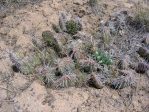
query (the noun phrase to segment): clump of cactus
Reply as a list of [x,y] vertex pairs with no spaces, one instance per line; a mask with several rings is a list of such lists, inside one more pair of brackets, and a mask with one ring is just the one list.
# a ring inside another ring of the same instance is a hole
[[130,65],[131,61],[130,63],[130,57],[127,55],[125,56],[121,59],[118,61],[118,65],[117,65],[119,69],[123,70],[127,69]]
[[92,86],[98,89],[102,89],[104,87],[103,82],[102,82],[100,77],[94,73],[92,73],[90,78],[88,82],[89,86]]
[[149,62],[149,50],[148,49],[144,47],[140,47],[137,52],[140,56],[141,57],[145,59],[145,60]]
[[56,68],[55,75],[57,78],[53,84],[52,86],[57,88],[61,87],[60,88],[68,87],[74,85],[75,85],[76,79],[75,69],[75,65],[72,59],[68,57],[64,57],[66,58],[58,59],[57,58],[56,66],[57,64]]
[[79,30],[80,29],[80,25],[76,22],[74,20],[70,20],[66,22],[66,26],[67,32],[68,33],[72,35],[76,34]]
[[95,51],[97,52],[93,53],[93,58],[99,63],[105,65],[111,65],[113,61],[112,60],[110,56],[110,55],[107,54],[107,53],[100,51]]
[[52,47],[57,53],[61,52],[61,49],[59,45],[57,39],[56,41],[56,37],[55,39],[54,36],[52,32],[50,31],[44,31],[42,34],[43,39],[47,45],[48,46]]
[[67,22],[66,16],[63,12],[62,14],[61,12],[59,20],[59,25],[62,31],[66,32],[66,20]]
[[135,69],[137,73],[142,73],[142,74],[147,72],[149,69],[149,65],[146,63],[138,63],[137,67]]
[[133,75],[131,71],[122,70],[120,74],[121,74],[121,75],[111,81],[109,85],[110,85],[111,88],[116,89],[122,89],[129,86],[134,86],[135,82],[134,76]]
[[82,60],[78,60],[78,62],[79,66],[78,64],[80,71],[87,73],[91,73],[93,71],[94,63],[93,64],[92,60],[86,59],[80,59]]
[[77,32],[82,30],[82,25],[79,18],[73,19],[71,19],[67,20],[67,18],[65,14],[63,13],[61,13],[59,19],[59,27],[55,25],[52,26],[55,32],[59,33],[61,31],[65,32],[71,35],[73,35],[77,34]]
[[32,55],[27,57],[26,59],[24,58],[25,59],[20,59],[14,54],[10,53],[9,57],[10,57],[11,62],[13,63],[12,68],[14,72],[20,72],[24,74],[29,74],[33,73],[36,67],[41,64],[41,60],[39,56],[38,57],[36,53]]

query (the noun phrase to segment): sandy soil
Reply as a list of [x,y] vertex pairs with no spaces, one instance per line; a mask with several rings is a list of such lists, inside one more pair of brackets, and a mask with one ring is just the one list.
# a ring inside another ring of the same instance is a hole
[[[87,3],[88,0],[46,0],[39,3],[33,5],[29,4],[13,10],[11,13],[7,13],[6,16],[2,16],[3,11],[0,12],[0,60],[0,112],[149,112],[149,80],[146,75],[142,75],[135,73],[139,78],[137,82],[138,86],[133,95],[132,99],[128,98],[131,94],[130,88],[119,90],[115,90],[105,87],[103,89],[85,88],[73,88],[75,87],[65,89],[57,90],[50,89],[45,87],[40,81],[35,79],[31,76],[26,76],[20,73],[14,73],[11,69],[11,63],[8,57],[7,51],[16,51],[23,56],[27,56],[32,49],[31,42],[32,36],[37,38],[41,38],[41,35],[44,30],[52,30],[51,23],[58,24],[59,16],[60,12],[67,12],[67,17],[75,17],[80,16],[82,21],[83,27],[83,32],[88,33],[93,33],[97,29],[99,20],[106,20],[110,14],[114,11],[122,9],[126,9],[128,10],[132,8],[134,4],[128,0],[101,0],[101,6],[103,9],[105,14],[101,14],[101,17],[95,15],[91,13],[91,10]],[[103,8],[106,3],[107,7]],[[131,103],[129,106],[129,101]]]

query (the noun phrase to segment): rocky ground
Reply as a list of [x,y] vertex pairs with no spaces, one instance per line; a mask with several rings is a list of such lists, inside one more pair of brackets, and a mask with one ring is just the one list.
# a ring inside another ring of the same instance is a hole
[[[84,87],[78,88],[72,87],[60,89],[56,89],[46,88],[42,82],[38,78],[33,75],[25,75],[22,73],[17,73],[13,71],[11,67],[12,63],[9,57],[9,52],[13,51],[14,52],[21,57],[28,56],[33,51],[32,40],[33,36],[35,38],[41,39],[42,31],[49,30],[53,32],[58,36],[64,36],[60,33],[56,34],[52,28],[52,24],[59,24],[59,18],[61,13],[65,13],[68,18],[80,18],[82,26],[82,31],[78,32],[82,35],[86,35],[84,36],[91,39],[94,34],[98,39],[98,32],[103,24],[107,22],[113,24],[113,21],[116,22],[115,19],[108,19],[111,18],[115,18],[119,17],[122,19],[126,12],[133,15],[133,12],[135,5],[138,1],[136,0],[100,0],[98,6],[93,8],[88,4],[88,0],[42,0],[44,1],[39,1],[32,4],[31,3],[23,4],[14,8],[8,7],[10,8],[0,5],[0,64],[0,112],[110,112],[149,112],[149,77],[148,73],[141,74],[132,69],[134,67],[127,68],[126,70],[131,72],[134,76],[136,85],[135,88],[129,87],[123,89],[117,90],[113,89],[108,86],[105,86],[101,89],[97,89],[88,87]],[[114,37],[111,36],[112,43],[108,41],[105,46],[102,45],[103,41],[99,39],[100,47],[110,53],[114,59],[115,63],[120,59],[126,55],[127,55],[131,58],[131,62],[136,63],[143,62],[147,62],[149,59],[145,60],[136,52],[141,46],[147,49],[149,48],[149,39],[142,43],[141,42],[144,37],[149,37],[149,34],[141,28],[137,29],[135,25],[133,30],[122,28],[118,32],[118,36]],[[112,25],[107,25],[105,29],[108,33],[108,28],[113,29]],[[116,75],[117,69],[113,68],[113,71],[109,73]]]

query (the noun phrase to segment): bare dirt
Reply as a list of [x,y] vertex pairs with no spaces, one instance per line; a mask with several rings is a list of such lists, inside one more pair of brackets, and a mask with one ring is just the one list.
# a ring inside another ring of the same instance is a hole
[[101,7],[104,12],[100,17],[95,14],[93,14],[91,9],[87,4],[87,0],[46,0],[35,4],[28,4],[16,9],[11,10],[11,13],[6,13],[6,16],[1,16],[3,13],[3,11],[0,12],[0,17],[2,17],[0,20],[0,84],[0,112],[149,112],[149,80],[147,76],[138,74],[134,72],[134,74],[138,76],[137,79],[137,89],[131,95],[132,91],[129,87],[121,90],[114,90],[108,87],[104,87],[103,89],[85,88],[77,88],[73,87],[64,89],[56,90],[51,89],[46,87],[38,80],[32,76],[27,76],[20,73],[14,73],[11,68],[11,63],[8,57],[7,51],[13,50],[19,52],[20,56],[27,56],[32,50],[31,42],[32,36],[37,38],[41,38],[42,32],[46,30],[50,30],[54,32],[51,25],[53,24],[58,24],[59,16],[60,12],[66,12],[68,17],[76,16],[80,16],[82,21],[83,28],[83,32],[87,34],[92,34],[98,28],[98,24],[100,20],[106,21],[111,13],[116,11],[125,9],[130,11],[134,6],[134,1],[128,0],[102,0],[100,3]]

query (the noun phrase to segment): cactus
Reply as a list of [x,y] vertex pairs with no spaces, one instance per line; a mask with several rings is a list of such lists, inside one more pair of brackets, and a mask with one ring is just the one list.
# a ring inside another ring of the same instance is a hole
[[61,29],[62,29],[62,31],[66,32],[67,31],[66,26],[66,17],[64,13],[61,13],[59,20],[59,24]]
[[149,50],[148,49],[144,47],[140,47],[137,52],[140,56],[149,62]]
[[69,21],[67,21],[66,24],[67,33],[71,34],[72,35],[76,34],[79,30],[80,28],[80,27],[75,21],[71,20]]
[[33,54],[35,55],[32,55],[28,57],[27,58],[22,60],[22,63],[20,69],[21,73],[25,74],[26,75],[31,74],[35,72],[35,68],[42,63],[41,59],[37,54]]
[[73,73],[73,72],[75,69],[75,65],[71,58],[68,58],[66,57],[62,59],[58,59],[57,61],[58,67],[60,71],[64,76],[64,74],[68,75],[72,73]]
[[44,31],[42,34],[43,39],[46,43],[48,47],[49,46],[53,48],[57,53],[61,52],[61,49],[57,41],[54,37],[53,33],[49,31]]
[[81,72],[90,73],[93,71],[94,65],[94,61],[89,59],[90,58],[86,59],[83,59],[77,60],[78,66]]
[[100,78],[101,77],[97,77],[99,76],[94,73],[92,73],[90,78],[88,82],[90,86],[92,86],[98,89],[102,89],[103,88],[103,84]]
[[113,80],[110,84],[110,87],[114,89],[122,89],[129,86],[132,86],[135,82],[133,75],[130,71],[123,70],[122,72],[121,70],[121,76],[119,76]]
[[135,70],[136,70],[137,73],[142,73],[142,74],[147,72],[149,69],[149,65],[145,63],[138,63],[138,65]]
[[18,72],[21,71],[21,63],[16,55],[10,52],[9,55],[9,57],[12,63],[13,63],[12,68],[14,72]]
[[125,57],[124,55],[124,59],[123,57],[120,61],[119,59],[118,65],[117,65],[119,69],[123,70],[128,68],[130,64],[130,58],[127,54]]

